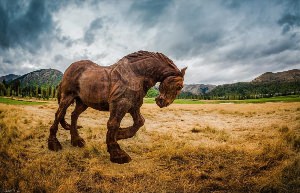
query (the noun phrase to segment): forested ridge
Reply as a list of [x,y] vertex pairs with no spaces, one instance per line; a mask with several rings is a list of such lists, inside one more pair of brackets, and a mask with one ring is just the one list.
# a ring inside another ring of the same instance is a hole
[[[263,98],[277,96],[291,95],[300,94],[300,70],[293,70],[275,73],[267,72],[259,76],[250,82],[239,82],[231,84],[224,84],[219,86],[199,84],[185,85],[180,94],[177,98],[184,99],[220,99],[237,100]],[[57,86],[62,79],[63,73],[55,69],[40,69],[42,70],[33,71],[22,76],[14,75],[12,74],[0,77],[0,96],[4,96],[33,97],[47,99],[56,97],[57,93]],[[157,85],[148,91],[145,97],[152,98],[157,97],[159,93]]]
[[57,91],[57,86],[60,82],[62,78],[63,74],[59,71],[55,69],[43,69],[35,71],[26,74],[22,76],[18,76],[12,80],[8,80],[4,78],[0,84],[0,96],[9,96],[28,97],[45,98],[43,99],[55,98]]

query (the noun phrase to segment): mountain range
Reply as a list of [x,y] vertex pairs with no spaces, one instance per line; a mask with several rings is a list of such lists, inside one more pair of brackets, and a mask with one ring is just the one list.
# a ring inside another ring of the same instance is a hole
[[[270,72],[267,72],[257,77],[250,82],[238,83],[219,85],[219,86],[208,84],[186,84],[183,88],[181,94],[186,95],[201,96],[210,94],[219,96],[229,94],[243,94],[247,92],[252,89],[251,93],[252,92],[257,92],[257,87],[259,87],[259,90],[263,89],[264,87],[276,84],[278,85],[282,85],[282,87],[290,87],[286,85],[294,84],[293,90],[300,91],[300,69],[295,69],[286,71],[274,73]],[[56,87],[62,79],[63,73],[58,70],[54,69],[43,69],[35,71],[22,75],[23,76],[11,74],[4,76],[0,77],[0,81],[3,82],[4,79],[7,84],[14,85],[18,85],[22,88],[30,87],[39,86],[39,87],[52,86]]]
[[276,82],[291,82],[300,81],[300,70],[298,69],[292,69],[294,70],[290,70],[281,72],[274,73],[270,72],[267,72],[259,76],[250,82],[255,83],[259,83]]
[[39,69],[41,70],[34,71],[21,76],[11,81],[14,82],[20,81],[21,88],[24,87],[35,85],[40,86],[49,86],[47,85],[57,86],[60,82],[62,78],[63,74],[63,73],[58,70],[54,69]]
[[290,70],[276,73],[268,72],[265,73],[252,80],[251,82],[236,82],[238,83],[220,85],[214,88],[209,94],[208,98],[219,99],[221,98],[226,99],[240,99],[259,98],[264,97],[279,96],[293,94],[300,94],[300,69],[293,69],[295,70]]
[[182,92],[185,93],[190,93],[194,95],[202,95],[207,94],[213,90],[216,86],[217,85],[206,84],[208,85],[204,84],[187,84],[182,88]]
[[[271,72],[267,72],[255,78],[249,82],[240,82],[231,84],[217,85],[219,86],[214,85],[194,84],[184,85],[182,92],[185,93],[189,93],[193,95],[216,95],[221,96],[219,95],[234,94],[243,94],[247,92],[250,88],[253,90],[260,90],[264,88],[262,87],[269,87],[272,85],[276,84],[283,87],[289,87],[293,84],[293,89],[296,89],[296,91],[300,91],[300,69],[295,69],[291,70],[275,73]],[[283,89],[277,89],[278,93],[279,91]],[[245,87],[242,90],[241,87]],[[261,86],[262,88],[257,88]],[[299,86],[297,86],[298,84],[299,82]],[[267,88],[264,90],[268,90]]]
[[3,76],[0,77],[0,82],[6,81],[4,82],[9,82],[19,77],[20,77],[20,75],[10,74]]
[[41,86],[39,87],[48,86],[57,86],[60,82],[62,78],[63,74],[63,73],[58,70],[54,69],[41,69],[23,75],[21,76],[12,74],[0,77],[0,80],[5,80],[7,84],[14,85],[20,85],[21,89],[29,86]]

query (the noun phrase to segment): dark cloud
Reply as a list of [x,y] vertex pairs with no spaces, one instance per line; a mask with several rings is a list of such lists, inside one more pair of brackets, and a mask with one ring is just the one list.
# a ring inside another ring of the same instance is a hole
[[285,15],[277,22],[281,25],[287,25],[292,27],[295,26],[300,26],[300,14],[298,15],[287,14]]
[[220,3],[227,8],[234,9],[238,9],[241,5],[241,4],[245,2],[246,1],[234,0],[225,0]]
[[[264,42],[258,42],[254,44],[246,45],[248,44],[240,44],[238,45],[228,52],[224,52],[223,55],[221,55],[217,61],[227,61],[228,63],[229,64],[235,62],[235,63],[239,63],[248,64],[259,59],[262,59],[266,57],[271,57],[275,56],[284,52],[288,52],[299,51],[300,49],[300,37],[291,35],[286,37],[281,36],[275,39],[267,40]],[[273,61],[275,65],[280,63],[285,61],[277,61],[277,63]],[[227,66],[225,63],[223,66]]]
[[10,64],[9,65],[13,64],[13,61],[9,59],[3,59],[3,61],[2,62],[6,64]]
[[282,3],[285,9],[283,15],[278,19],[277,23],[281,26],[282,26],[282,33],[284,34],[290,31],[295,28],[300,27],[300,1],[291,0],[287,0]]
[[56,55],[55,54],[54,61],[55,62],[59,62],[63,60],[65,58],[60,54]]
[[293,28],[296,27],[300,27],[300,14],[298,15],[294,15],[287,13],[289,14],[285,14],[282,18],[278,20],[278,24],[283,26],[282,33],[284,34],[288,32]]
[[[1,47],[5,49],[7,48],[19,46],[32,52],[41,47],[46,40],[45,36],[50,35],[52,31],[54,26],[51,15],[47,9],[45,5],[45,1],[39,0],[33,0],[27,5],[19,1],[3,1],[0,6],[1,24],[1,31],[2,31],[0,35]],[[23,6],[26,9],[21,10]],[[3,10],[5,6],[6,10]]]
[[164,11],[171,5],[173,1],[172,0],[162,1],[142,0],[138,1],[134,1],[134,2],[131,6],[128,13],[132,15],[138,15],[138,20],[140,20],[143,25],[151,26],[158,22],[161,15],[163,15]]
[[4,9],[2,4],[0,4],[0,30],[1,28],[0,33],[0,46],[3,47],[8,47],[9,43],[9,41],[7,37],[8,18],[7,14]]
[[102,18],[96,18],[96,19],[92,21],[88,29],[85,33],[84,37],[84,41],[89,45],[93,43],[94,41],[96,31],[102,28],[103,26],[103,22]]
[[281,41],[279,40],[273,40],[270,42],[269,43],[267,48],[263,50],[262,49],[261,55],[266,56],[268,56],[281,53],[282,52],[290,50],[296,50],[300,48],[299,45],[299,38],[298,41],[296,37],[292,37]]
[[[200,4],[193,1],[188,1],[184,3],[179,3],[178,0],[174,6],[175,8],[169,10],[167,14],[160,18],[164,18],[157,27],[160,29],[155,37],[154,46],[163,48],[166,53],[171,55],[177,59],[186,59],[194,56],[198,56],[203,54],[210,50],[211,50],[218,46],[224,36],[224,29],[221,24],[222,22],[219,17],[218,12],[212,12],[212,9],[216,9],[219,7],[214,7],[214,3],[207,2],[204,4]],[[172,18],[169,18],[168,15],[172,15]],[[207,9],[206,5],[207,5],[211,8]]]

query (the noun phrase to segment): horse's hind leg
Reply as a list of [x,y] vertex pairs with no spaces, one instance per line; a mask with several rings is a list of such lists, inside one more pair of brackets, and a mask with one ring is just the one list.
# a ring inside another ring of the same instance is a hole
[[83,147],[85,145],[85,141],[80,137],[77,128],[77,121],[80,114],[86,110],[88,106],[82,103],[82,102],[78,97],[76,100],[76,106],[74,110],[71,115],[71,125],[70,129],[71,139],[71,144],[74,146]]
[[61,119],[65,116],[67,108],[68,108],[73,101],[74,100],[73,96],[66,96],[61,99],[58,110],[57,111],[55,114],[55,118],[54,122],[50,128],[50,134],[48,140],[48,149],[55,151],[62,149],[62,147],[57,138],[56,137],[57,132],[58,128],[58,125]]

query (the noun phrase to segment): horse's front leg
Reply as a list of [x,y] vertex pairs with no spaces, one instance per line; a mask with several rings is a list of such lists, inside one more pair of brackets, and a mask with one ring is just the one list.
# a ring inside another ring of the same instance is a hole
[[110,117],[108,121],[107,126],[108,129],[106,138],[107,150],[108,151],[110,155],[110,159],[112,162],[121,164],[130,162],[131,160],[130,156],[124,151],[122,150],[117,142],[117,135],[120,125],[121,121],[127,112],[130,107],[130,104],[126,101],[120,101],[122,102],[114,103],[110,104]]
[[133,126],[132,126],[125,128],[120,128],[118,131],[117,136],[117,140],[130,138],[134,136],[139,129],[139,128],[143,126],[145,121],[143,117],[140,112],[140,109],[137,109],[130,112],[130,113],[133,119]]

